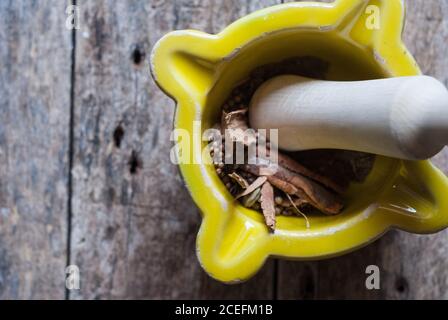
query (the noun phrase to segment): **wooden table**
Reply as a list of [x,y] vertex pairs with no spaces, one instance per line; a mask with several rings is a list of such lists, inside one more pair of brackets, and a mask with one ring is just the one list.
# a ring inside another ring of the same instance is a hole
[[[422,236],[393,231],[368,247],[342,257],[318,262],[291,262],[270,260],[255,277],[243,284],[230,286],[221,284],[208,277],[199,266],[194,251],[200,217],[174,165],[169,162],[169,138],[174,109],[174,103],[157,89],[149,75],[148,59],[151,48],[162,35],[174,29],[194,28],[216,33],[230,22],[256,9],[278,3],[280,0],[195,0],[97,1],[77,0],[80,11],[80,30],[70,30],[65,27],[67,1],[48,1],[0,1],[0,58],[0,299],[33,298],[77,299],[142,298],[259,298],[267,299],[360,298],[448,298],[448,231]],[[445,52],[448,39],[448,0],[407,0],[406,42],[424,72],[448,83],[448,59]],[[365,267],[374,263],[381,268],[381,290],[365,290]],[[65,267],[69,264],[78,264],[81,274],[81,290],[65,290]],[[448,174],[448,150],[433,161]]]

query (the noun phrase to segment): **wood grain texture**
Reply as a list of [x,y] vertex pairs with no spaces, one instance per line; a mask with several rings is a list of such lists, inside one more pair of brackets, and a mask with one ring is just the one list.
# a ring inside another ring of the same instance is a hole
[[81,290],[71,293],[71,298],[255,298],[271,298],[273,294],[273,278],[272,263],[268,263],[254,279],[239,286],[227,286],[210,279],[199,266],[195,253],[195,240],[200,221],[200,216],[179,175],[177,167],[169,161],[169,152],[172,145],[169,139],[175,105],[155,85],[149,75],[148,56],[151,48],[160,37],[173,29],[194,28],[215,33],[232,21],[259,6],[273,3],[268,1],[94,1],[80,0],[81,30],[77,32],[76,63],[74,160],[73,171],[73,226],[71,244],[71,263],[79,265],[81,273]]
[[65,3],[60,1],[0,1],[0,14],[2,25],[0,32],[0,215],[0,299],[64,299],[67,227],[69,124],[70,107],[71,31],[65,28]]
[[[284,261],[279,262],[278,279],[278,297],[282,299],[294,299],[313,298],[330,299],[334,298],[347,299],[448,299],[448,293],[448,249],[446,245],[448,238],[448,230],[434,235],[416,235],[393,230],[374,243],[360,250],[342,257],[316,262],[301,263]],[[448,2],[441,0],[426,1],[422,0],[407,0],[407,18],[404,39],[409,49],[416,59],[424,73],[435,77],[448,85],[448,61],[444,47],[448,40]],[[365,290],[365,268],[371,264],[378,265],[381,271],[381,290]],[[432,160],[444,173],[448,175],[448,150],[446,149]]]

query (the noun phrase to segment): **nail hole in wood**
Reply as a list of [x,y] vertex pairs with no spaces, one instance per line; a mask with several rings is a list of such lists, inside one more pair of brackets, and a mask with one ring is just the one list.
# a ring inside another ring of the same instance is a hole
[[112,227],[113,226],[108,226],[106,229],[104,239],[107,240],[112,240],[116,232],[116,228]]
[[129,166],[129,172],[132,174],[137,174],[139,170],[140,169],[141,169],[143,165],[142,161],[135,150],[132,151],[128,164]]
[[306,299],[310,299],[314,298],[315,294],[315,286],[314,281],[311,277],[307,277],[306,279],[305,286],[305,291],[304,298]]
[[139,46],[135,46],[132,52],[131,57],[132,60],[135,65],[140,65],[143,61],[145,57],[145,53],[143,49]]
[[115,129],[113,133],[113,137],[114,143],[117,148],[120,148],[122,140],[124,136],[125,132],[122,126],[120,125],[118,125]]
[[406,292],[408,289],[408,284],[407,280],[403,277],[400,277],[396,280],[395,287],[397,291],[397,292],[402,293]]

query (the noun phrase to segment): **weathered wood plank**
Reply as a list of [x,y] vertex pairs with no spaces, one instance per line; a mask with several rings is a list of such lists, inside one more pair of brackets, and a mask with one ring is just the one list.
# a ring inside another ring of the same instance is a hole
[[66,241],[67,225],[67,197],[69,136],[71,53],[71,31],[65,28],[65,1],[0,1],[0,14],[2,25],[0,29],[0,232],[0,299],[63,299],[65,290]]
[[79,266],[81,273],[81,290],[71,293],[71,298],[271,298],[273,293],[272,262],[268,264],[253,280],[238,286],[225,286],[209,278],[201,269],[195,256],[195,243],[200,217],[186,190],[175,166],[170,163],[169,156],[171,145],[169,139],[175,105],[155,85],[149,75],[148,56],[152,46],[165,33],[174,29],[195,28],[215,33],[236,18],[257,7],[276,1],[155,1],[80,1],[81,29],[77,34],[76,66],[74,163],[73,172],[73,226],[71,246],[72,263]]
[[[448,298],[448,250],[446,246],[448,231],[444,231],[434,235],[420,236],[397,231],[393,231],[371,245],[349,255],[324,261],[303,263],[291,262],[279,262],[279,298],[293,299],[310,298],[320,298],[329,299],[333,298],[354,299],[373,298],[444,299]],[[441,0],[428,1],[412,0],[407,2],[407,21],[405,31],[405,41],[425,74],[434,76],[448,84],[448,63],[445,46],[448,40],[448,2]],[[365,267],[370,264],[377,264],[381,271],[381,290],[365,290]],[[448,175],[448,150],[446,149],[435,158],[434,162]]]

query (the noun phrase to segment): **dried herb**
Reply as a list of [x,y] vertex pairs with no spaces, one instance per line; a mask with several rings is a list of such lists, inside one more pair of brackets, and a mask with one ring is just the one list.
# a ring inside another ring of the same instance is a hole
[[273,188],[269,182],[265,182],[261,188],[261,197],[260,199],[262,211],[264,216],[266,225],[273,231],[275,230],[275,222],[276,224],[275,215],[274,196],[274,192]]
[[224,111],[222,118],[222,127],[225,131],[225,129],[231,129],[227,131],[231,135],[225,139],[230,138],[230,141],[234,141],[242,143],[246,145],[250,145],[256,142],[256,135],[245,134],[246,130],[249,129],[247,122],[247,116],[246,116],[248,109],[244,108],[234,111],[228,113]]
[[249,186],[240,194],[235,198],[238,199],[251,193],[256,189],[263,185],[267,178],[263,176],[259,177]]
[[309,221],[307,217],[303,212],[299,210],[297,204],[296,206],[296,202],[292,200],[291,196],[288,194],[286,194],[287,197],[293,207],[297,212],[298,213],[303,216],[306,222],[306,227],[309,228],[310,226]]

